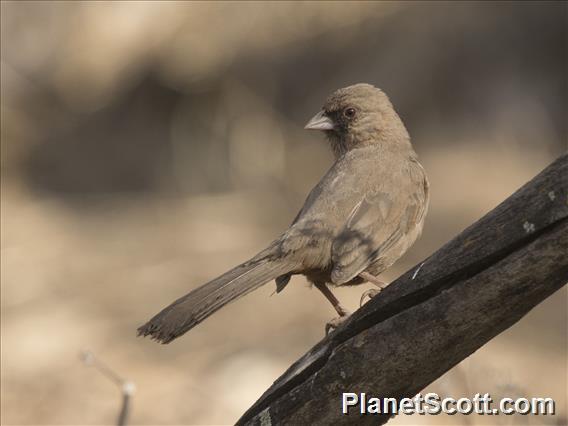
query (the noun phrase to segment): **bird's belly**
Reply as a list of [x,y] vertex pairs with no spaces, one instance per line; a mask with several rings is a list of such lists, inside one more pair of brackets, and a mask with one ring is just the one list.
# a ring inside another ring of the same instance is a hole
[[331,268],[324,269],[316,269],[304,270],[302,273],[310,283],[314,284],[317,283],[329,283],[331,280]]

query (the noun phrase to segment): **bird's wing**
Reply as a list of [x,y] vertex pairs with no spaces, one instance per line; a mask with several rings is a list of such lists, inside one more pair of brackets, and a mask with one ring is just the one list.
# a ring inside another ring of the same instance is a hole
[[332,260],[333,264],[332,281],[337,284],[345,283],[366,269],[369,265],[378,261],[385,260],[389,250],[414,230],[415,226],[422,221],[428,202],[428,184],[422,167],[417,163],[412,162],[408,170],[407,179],[399,180],[386,185],[381,185],[377,191],[366,193],[355,206],[342,230],[335,239],[332,246]]

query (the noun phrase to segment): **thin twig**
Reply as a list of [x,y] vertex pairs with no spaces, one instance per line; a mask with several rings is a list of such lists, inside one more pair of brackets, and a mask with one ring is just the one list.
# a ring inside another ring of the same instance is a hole
[[130,403],[132,396],[135,392],[136,388],[134,383],[123,378],[108,366],[97,358],[91,351],[82,351],[80,354],[80,360],[87,366],[92,366],[104,376],[106,377],[114,383],[120,388],[122,396],[122,402],[121,407],[117,421],[117,426],[126,426],[128,417],[130,410]]

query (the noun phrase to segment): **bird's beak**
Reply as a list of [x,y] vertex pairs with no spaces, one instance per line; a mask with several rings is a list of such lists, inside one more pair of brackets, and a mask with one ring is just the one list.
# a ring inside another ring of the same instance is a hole
[[334,130],[334,123],[325,113],[323,110],[318,113],[306,124],[304,128],[310,130]]

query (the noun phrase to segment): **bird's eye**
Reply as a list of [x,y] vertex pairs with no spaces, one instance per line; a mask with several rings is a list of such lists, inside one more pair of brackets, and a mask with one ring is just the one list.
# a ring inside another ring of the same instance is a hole
[[353,119],[356,114],[356,110],[352,107],[347,107],[343,112],[344,116],[349,119]]

